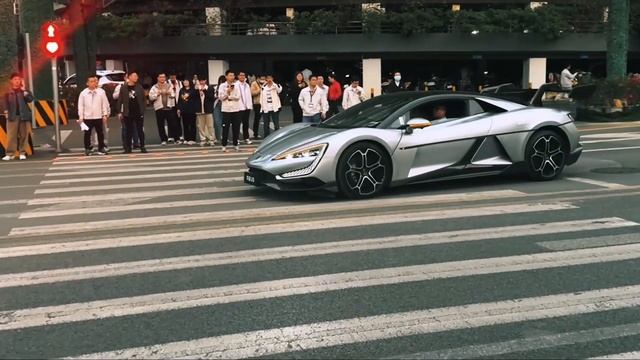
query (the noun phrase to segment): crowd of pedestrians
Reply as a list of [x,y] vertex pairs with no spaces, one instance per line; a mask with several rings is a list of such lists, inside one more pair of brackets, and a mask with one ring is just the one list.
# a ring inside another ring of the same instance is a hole
[[[219,143],[223,152],[227,152],[230,145],[238,152],[241,141],[248,145],[259,138],[261,123],[263,136],[269,136],[272,128],[276,130],[280,129],[280,112],[282,105],[283,86],[274,81],[274,76],[270,74],[249,78],[245,72],[229,70],[212,86],[206,79],[196,77],[180,81],[175,74],[159,73],[154,84],[143,86],[136,71],[130,71],[126,74],[124,83],[115,88],[111,100],[100,86],[98,77],[93,75],[86,78],[86,87],[79,95],[77,104],[78,118],[77,122],[84,133],[84,155],[103,155],[109,153],[108,121],[113,107],[122,127],[121,139],[124,154],[128,154],[136,150],[147,154],[145,130],[145,112],[148,101],[154,112],[161,146],[175,144],[213,146]],[[289,90],[294,123],[318,123],[340,111],[340,107],[347,109],[365,100],[364,92],[357,79],[352,79],[350,84],[343,88],[334,74],[329,74],[325,85],[325,77],[306,71],[296,73]],[[33,100],[32,94],[25,89],[22,77],[18,74],[11,74],[11,90],[3,95],[1,106],[7,121],[7,134],[9,139],[4,160],[12,160],[17,156],[21,159],[26,159],[32,117],[29,105]],[[150,82],[146,75],[143,81]]]

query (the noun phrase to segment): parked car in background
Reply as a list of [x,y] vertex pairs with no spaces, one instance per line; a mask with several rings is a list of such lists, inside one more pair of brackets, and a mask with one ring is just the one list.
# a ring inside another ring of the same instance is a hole
[[[78,82],[76,74],[73,74],[65,79],[61,84],[60,88],[61,98],[67,100],[68,109],[68,113],[71,118],[77,117],[77,109],[76,105],[79,93],[84,89],[84,80],[78,87]],[[115,110],[115,102],[112,96],[114,91],[117,86],[124,83],[125,77],[125,72],[120,70],[99,70],[96,72],[99,82],[99,87],[104,89],[111,103],[112,113],[113,114]]]

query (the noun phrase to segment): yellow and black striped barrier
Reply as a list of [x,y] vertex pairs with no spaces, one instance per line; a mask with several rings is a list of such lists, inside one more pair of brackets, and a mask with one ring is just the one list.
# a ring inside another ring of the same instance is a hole
[[[8,146],[7,125],[7,120],[4,115],[0,115],[0,156],[4,157],[6,155],[6,150]],[[32,155],[34,150],[33,149],[32,133],[30,131],[29,136],[29,146],[26,150],[27,155]],[[17,153],[13,155],[18,155]]]
[[[55,125],[54,120],[55,120],[54,113],[53,101],[47,100],[38,100],[31,103],[31,108],[35,115],[35,127],[40,128]],[[58,112],[61,124],[66,126],[68,123],[68,109],[66,100],[59,100],[59,110]]]

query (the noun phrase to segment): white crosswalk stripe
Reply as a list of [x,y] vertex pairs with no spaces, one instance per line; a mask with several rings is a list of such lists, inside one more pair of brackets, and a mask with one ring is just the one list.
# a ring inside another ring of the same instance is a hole
[[[430,193],[398,194],[358,202],[322,197],[286,196],[244,185],[240,176],[248,152],[223,154],[212,149],[159,148],[153,153],[99,157],[62,156],[55,160],[31,199],[5,201],[6,205],[21,206],[0,248],[0,357],[139,358],[244,358],[306,352],[314,357],[340,357],[339,351],[369,344],[372,350],[390,341],[453,334],[447,346],[431,348],[426,341],[422,347],[391,354],[400,358],[458,358],[532,352],[606,341],[640,337],[640,320],[602,324],[593,320],[591,329],[575,325],[583,318],[640,309],[640,281],[633,279],[640,258],[640,223],[616,214],[588,216],[580,212],[582,201],[563,196],[490,187],[466,192],[432,188]],[[507,337],[497,330],[488,341],[466,343],[455,331],[483,331],[546,321],[567,322],[567,327],[554,333],[535,333]],[[189,322],[189,310],[201,317],[233,315],[235,326],[222,321],[209,328],[183,334],[173,329]],[[570,278],[587,270],[598,269],[581,283],[555,287],[550,276]],[[597,350],[586,357],[633,358],[638,352],[628,347],[617,351]],[[632,188],[575,177],[567,179],[597,185],[600,192],[628,192]],[[447,292],[419,302],[397,294],[413,294],[414,287],[429,295],[433,289]],[[632,279],[623,281],[614,271],[625,266]],[[523,278],[549,281],[552,285],[517,283]],[[251,311],[267,312],[263,318],[252,320]],[[467,290],[470,298],[452,298]],[[396,299],[397,308],[380,299]],[[15,337],[20,337],[20,347],[12,346]],[[181,320],[173,324],[164,322],[174,317]],[[58,343],[51,354],[49,343]],[[300,301],[300,309],[290,307]]]

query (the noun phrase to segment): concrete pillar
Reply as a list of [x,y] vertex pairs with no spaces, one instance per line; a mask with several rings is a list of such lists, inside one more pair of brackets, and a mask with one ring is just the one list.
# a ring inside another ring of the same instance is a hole
[[65,76],[68,77],[76,73],[75,62],[72,60],[64,60],[64,62]]
[[113,60],[106,60],[105,62],[105,66],[106,70],[120,70],[124,71],[124,62],[121,60],[115,60],[111,59]]
[[221,60],[208,60],[208,78],[209,84],[217,84],[217,81],[220,75],[224,75],[227,70],[229,69],[229,65],[227,61]]
[[381,85],[382,81],[381,77],[382,75],[381,58],[371,58],[369,59],[363,59],[362,70],[363,68],[362,86],[365,92],[367,97],[370,97],[373,89],[373,95],[376,96],[381,95]]
[[546,69],[547,65],[547,58],[531,58],[524,61],[523,66],[523,79],[522,84],[523,88],[531,88],[535,89],[546,83],[547,77]]
[[211,36],[218,36],[222,35],[222,11],[220,7],[206,7],[205,10],[207,29],[208,34]]

